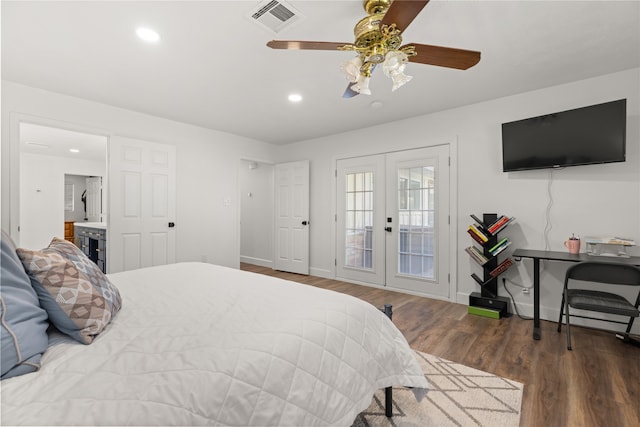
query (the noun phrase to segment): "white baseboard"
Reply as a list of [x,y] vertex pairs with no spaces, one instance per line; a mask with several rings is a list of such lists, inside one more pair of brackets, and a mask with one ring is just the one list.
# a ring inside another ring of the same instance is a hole
[[273,261],[269,260],[252,257],[242,256],[241,254],[240,258],[240,262],[270,268],[274,267],[273,266]]
[[312,276],[324,278],[329,279],[335,279],[335,278],[331,270],[322,269],[318,268],[310,267],[310,275]]
[[[240,262],[259,266],[269,268],[273,268],[273,261],[259,258],[244,256],[240,256]],[[317,277],[332,279],[334,278],[333,274],[331,270],[322,269],[318,268],[310,267],[310,275]]]

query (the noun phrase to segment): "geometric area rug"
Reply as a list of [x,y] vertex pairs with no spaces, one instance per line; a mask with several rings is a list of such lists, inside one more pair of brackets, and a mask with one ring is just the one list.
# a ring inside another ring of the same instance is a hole
[[384,414],[384,390],[379,390],[375,395],[369,408],[358,415],[352,427],[392,427],[417,426],[423,427],[434,426],[510,426],[519,427],[523,390],[523,384],[421,352],[414,351],[430,386],[429,390],[421,402],[417,402],[413,392],[401,387],[393,389],[393,418],[387,418]]

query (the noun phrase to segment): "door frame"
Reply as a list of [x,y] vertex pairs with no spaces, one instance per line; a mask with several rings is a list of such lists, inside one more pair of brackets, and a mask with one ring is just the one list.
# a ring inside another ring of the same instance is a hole
[[[414,146],[408,146],[401,149],[385,151],[361,151],[331,156],[332,178],[331,199],[334,218],[331,224],[331,256],[334,260],[331,269],[333,278],[337,280],[337,270],[336,263],[338,250],[337,245],[337,196],[337,164],[338,160],[375,155],[383,155],[391,153],[432,147],[440,145],[449,145],[450,158],[449,177],[450,190],[449,199],[450,227],[449,264],[449,298],[439,298],[435,296],[428,297],[434,299],[441,299],[452,302],[468,304],[468,294],[458,292],[457,280],[458,224],[458,137],[454,136]],[[377,288],[388,289],[387,287],[359,281],[348,281],[357,284]],[[394,291],[419,296],[425,296],[414,292],[394,289]]]
[[[103,178],[103,191],[108,190],[104,187],[108,185],[108,169],[109,147],[111,133],[105,129],[97,128],[77,123],[71,123],[56,119],[15,112],[10,112],[10,178],[9,182],[10,190],[10,200],[9,227],[7,231],[13,240],[19,245],[20,239],[20,234],[18,229],[20,225],[20,124],[26,123],[55,128],[105,137],[106,141],[105,153],[106,159],[106,174]],[[108,193],[105,196],[103,209],[109,206]],[[108,214],[106,220],[108,223]]]

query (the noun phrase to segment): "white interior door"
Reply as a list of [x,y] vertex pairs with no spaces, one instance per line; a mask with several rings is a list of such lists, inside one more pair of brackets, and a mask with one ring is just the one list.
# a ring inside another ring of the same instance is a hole
[[276,204],[274,242],[275,246],[274,269],[302,274],[309,274],[309,160],[278,164],[275,167],[275,194]]
[[87,177],[85,181],[86,183],[86,217],[89,222],[102,222],[102,177]]
[[337,161],[337,243],[336,276],[347,280],[364,282],[423,295],[450,298],[449,273],[449,246],[450,242],[449,208],[449,145],[444,145],[427,148],[341,160]]
[[176,209],[176,150],[175,146],[121,137],[111,137],[109,148],[109,215],[107,263],[110,273],[175,262],[175,252],[176,240],[174,224]]

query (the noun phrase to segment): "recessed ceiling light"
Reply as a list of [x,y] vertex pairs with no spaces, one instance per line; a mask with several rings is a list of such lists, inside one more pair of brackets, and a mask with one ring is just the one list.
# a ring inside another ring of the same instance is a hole
[[288,97],[289,101],[292,102],[299,102],[302,100],[302,96],[299,94],[290,94]]
[[375,109],[379,109],[383,107],[383,102],[378,100],[377,100],[370,103],[370,108]]
[[68,150],[71,152],[74,153],[79,153],[80,150],[78,149],[72,148]]
[[150,42],[157,42],[160,38],[159,34],[155,31],[149,28],[139,28],[135,31],[138,36],[138,37],[145,41]]

